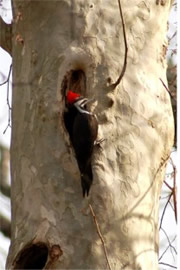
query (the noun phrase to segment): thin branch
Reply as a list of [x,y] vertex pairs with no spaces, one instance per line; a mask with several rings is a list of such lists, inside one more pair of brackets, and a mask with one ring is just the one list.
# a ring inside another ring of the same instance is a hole
[[173,177],[173,190],[172,188],[173,196],[173,200],[174,208],[175,216],[176,224],[177,222],[177,205],[176,190],[176,175],[177,173],[176,168],[172,160],[173,159],[169,159],[171,160],[171,162],[173,169],[174,174]]
[[170,201],[169,200],[169,204],[173,212],[174,212],[174,207],[172,202]]
[[176,101],[176,100],[173,96],[171,92],[161,78],[159,78],[164,87],[167,91],[172,99]]
[[169,198],[169,194],[163,197],[160,197],[160,200],[164,200],[168,198]]
[[168,42],[170,42],[176,35],[177,37],[177,30],[176,30],[171,37],[168,38]]
[[163,210],[161,217],[159,229],[161,229],[162,223],[165,213],[167,206],[173,194],[173,192],[170,193],[172,194],[170,194],[168,199]]
[[123,77],[126,70],[127,62],[127,57],[128,49],[126,36],[126,32],[124,20],[121,6],[120,0],[118,0],[120,15],[122,23],[123,32],[124,42],[125,50],[124,61],[122,70],[119,77],[116,82],[112,84],[113,89],[117,88],[116,87],[121,81]]
[[166,234],[164,229],[162,229],[166,236],[168,240],[168,244],[169,243],[165,250],[164,251],[159,258],[159,262],[163,257],[165,253],[166,253],[169,248],[170,248],[173,259],[174,259],[174,256],[171,249],[172,248],[177,255],[177,252],[174,246],[172,246],[172,243],[175,241],[176,237],[177,236],[174,237],[172,241],[170,241],[168,235]]
[[104,240],[101,232],[100,229],[99,225],[97,221],[96,216],[92,207],[90,203],[89,206],[94,222],[95,223],[97,232],[102,243],[105,256],[109,269],[112,270],[110,265],[107,252]]
[[12,47],[12,24],[6,24],[0,16],[0,47],[1,47],[11,55]]
[[177,269],[177,267],[169,264],[167,263],[159,262],[159,264],[171,267],[172,268]]
[[172,191],[174,189],[164,180],[165,185]]
[[10,68],[7,80],[7,95],[6,100],[8,108],[8,122],[7,126],[3,132],[3,134],[5,134],[9,126],[11,129],[11,106],[9,100],[9,92],[10,80],[9,80],[12,69],[12,65],[11,63]]
[[9,81],[12,68],[12,64],[11,63],[9,70],[8,76],[6,80],[2,83],[0,83],[0,87],[1,86],[5,84]]

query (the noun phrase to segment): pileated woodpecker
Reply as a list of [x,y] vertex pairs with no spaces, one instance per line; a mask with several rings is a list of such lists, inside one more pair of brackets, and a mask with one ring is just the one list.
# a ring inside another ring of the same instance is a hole
[[83,197],[86,195],[88,196],[89,192],[93,179],[92,169],[91,162],[93,150],[96,141],[98,130],[98,123],[95,115],[89,111],[88,111],[87,107],[87,103],[91,102],[93,100],[89,100],[70,90],[69,90],[66,97],[66,110],[64,114],[64,118],[65,126],[69,134],[75,153],[78,165],[81,175],[81,182]]

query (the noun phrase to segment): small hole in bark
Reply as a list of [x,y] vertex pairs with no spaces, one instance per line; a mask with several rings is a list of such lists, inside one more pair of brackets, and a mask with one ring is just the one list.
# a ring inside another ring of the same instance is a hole
[[112,81],[111,77],[108,77],[107,79],[107,83],[110,84]]
[[109,98],[108,105],[109,108],[113,106],[114,102],[111,98],[110,100]]
[[47,261],[48,255],[48,247],[43,243],[39,243],[35,244],[31,244],[26,246],[18,255],[15,261],[15,264],[14,269],[43,269]]

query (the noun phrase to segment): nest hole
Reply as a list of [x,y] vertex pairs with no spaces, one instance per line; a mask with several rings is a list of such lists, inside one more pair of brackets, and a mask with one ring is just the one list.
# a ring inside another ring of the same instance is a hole
[[31,244],[27,246],[21,250],[15,261],[15,264],[14,269],[43,269],[46,264],[48,257],[48,247],[43,243],[40,243],[36,244]]
[[62,82],[62,86],[61,91],[62,95],[62,99],[65,100],[64,105],[63,120],[65,131],[68,132],[68,133],[70,137],[70,142],[72,139],[72,135],[73,117],[73,111],[69,114],[67,110],[66,110],[68,106],[66,102],[66,96],[68,91],[70,90],[83,96],[87,95],[86,94],[86,76],[84,71],[80,69],[76,69],[78,70],[71,70],[66,73]]
[[78,93],[84,96],[85,96],[86,90],[86,76],[84,71],[80,69],[76,70],[70,70],[70,71],[66,73],[62,82],[61,93],[62,91],[62,97],[65,98],[68,90],[70,90],[74,92]]

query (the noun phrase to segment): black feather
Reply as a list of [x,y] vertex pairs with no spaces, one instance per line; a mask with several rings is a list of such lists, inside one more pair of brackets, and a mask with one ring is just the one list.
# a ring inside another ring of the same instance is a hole
[[[70,105],[67,111],[64,115],[64,119],[65,125],[70,137],[75,152],[78,165],[81,175],[81,183],[83,194],[83,198],[86,194],[88,196],[90,188],[92,184],[93,178],[91,162],[94,145],[94,143],[97,137],[98,125],[96,117],[92,114],[83,113],[78,111],[74,105]],[[87,112],[87,107],[84,108]]]

